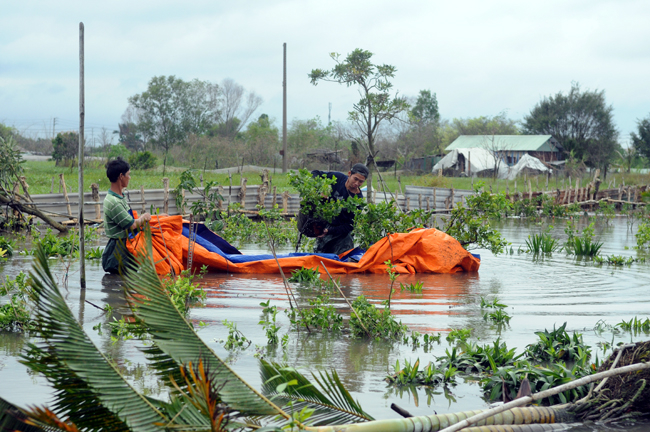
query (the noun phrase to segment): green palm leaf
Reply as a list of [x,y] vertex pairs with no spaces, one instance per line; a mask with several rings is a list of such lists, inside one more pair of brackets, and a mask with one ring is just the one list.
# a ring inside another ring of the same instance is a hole
[[[285,365],[268,362],[261,360],[261,375],[263,383],[263,390],[266,395],[285,404],[293,401],[293,411],[299,411],[307,407],[315,410],[310,419],[315,426],[336,424],[355,423],[373,420],[372,416],[365,412],[357,401],[355,401],[341,382],[336,372],[319,372],[319,377],[312,373],[313,377],[320,389],[313,384],[303,375],[294,369]],[[296,385],[287,385],[281,394],[277,389],[278,385],[295,381]]]
[[157,274],[152,260],[151,243],[151,233],[147,230],[145,236],[146,253],[138,259],[138,266],[129,268],[126,275],[126,297],[136,317],[146,325],[156,347],[148,352],[154,356],[154,363],[163,374],[176,373],[169,361],[169,357],[179,366],[202,360],[207,368],[211,371],[217,384],[225,384],[219,392],[221,398],[231,409],[246,415],[280,415],[289,419],[287,414],[240,377],[205,344],[195,332],[192,326],[176,308],[165,291]]
[[[37,294],[36,306],[36,316],[43,342],[38,345],[32,345],[25,355],[25,363],[44,373],[57,389],[55,396],[58,414],[65,413],[80,427],[86,427],[90,429],[129,430],[146,432],[165,430],[154,423],[160,422],[169,423],[168,418],[145,397],[134,390],[111,363],[96,347],[88,337],[72,314],[58,288],[50,271],[47,258],[40,246],[35,253],[34,273],[32,275],[34,290]],[[108,411],[114,414],[105,419],[99,417]],[[87,415],[78,415],[79,407]],[[108,424],[102,422],[115,419]],[[49,371],[44,370],[51,366]]]

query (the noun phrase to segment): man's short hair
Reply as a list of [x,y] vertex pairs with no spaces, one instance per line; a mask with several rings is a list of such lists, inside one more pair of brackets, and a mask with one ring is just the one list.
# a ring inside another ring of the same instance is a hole
[[120,157],[110,161],[106,165],[106,174],[110,182],[113,183],[117,181],[121,174],[126,174],[130,169],[129,163],[124,160]]
[[367,167],[363,164],[362,163],[358,163],[354,165],[353,165],[350,171],[351,174],[355,174],[357,173],[363,176],[367,179],[369,175],[369,171]]

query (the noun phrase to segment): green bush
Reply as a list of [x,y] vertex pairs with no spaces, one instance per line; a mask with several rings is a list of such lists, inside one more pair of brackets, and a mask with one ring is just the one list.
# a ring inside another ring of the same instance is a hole
[[637,246],[638,249],[645,249],[650,247],[650,222],[646,222],[639,225],[638,231],[635,236],[636,236]]
[[155,156],[151,152],[147,151],[133,153],[128,157],[128,161],[132,169],[141,170],[150,169],[155,167],[157,161]]
[[362,326],[356,314],[352,313],[349,323],[351,332],[353,336],[363,338],[368,336],[363,327],[364,326],[375,339],[399,339],[405,334],[408,329],[404,324],[395,320],[391,313],[389,308],[379,309],[374,305],[368,302],[364,296],[359,296],[354,301],[352,305],[361,318]]

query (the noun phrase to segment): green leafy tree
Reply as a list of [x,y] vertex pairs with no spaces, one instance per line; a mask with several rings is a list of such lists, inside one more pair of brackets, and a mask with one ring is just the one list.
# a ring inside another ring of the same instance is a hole
[[573,151],[576,158],[583,160],[587,166],[600,169],[606,174],[607,168],[614,158],[619,147],[617,142],[618,134],[613,122],[613,107],[606,104],[605,91],[582,91],[578,83],[573,83],[570,91],[566,94],[560,92],[555,95],[543,98],[524,119],[523,124],[524,134],[550,134],[559,141],[567,152]]
[[364,137],[369,153],[367,160],[367,164],[371,170],[367,183],[368,192],[367,196],[370,203],[372,199],[372,173],[373,161],[376,154],[375,142],[380,124],[385,121],[391,122],[395,117],[409,108],[406,98],[392,94],[392,84],[391,79],[395,77],[396,67],[391,65],[376,65],[371,62],[373,53],[360,49],[354,49],[344,60],[340,60],[340,55],[336,53],[331,53],[331,58],[336,62],[336,66],[331,70],[313,69],[309,75],[312,84],[316,86],[319,81],[328,81],[357,87],[361,97],[358,102],[353,105],[353,110],[348,113],[348,117],[356,126],[360,134]]
[[637,121],[637,132],[632,132],[631,136],[634,146],[638,151],[640,153],[647,158],[650,159],[650,115],[643,119]]
[[397,162],[405,162],[413,157],[424,156],[441,152],[440,116],[438,106],[437,96],[429,90],[421,90],[417,98],[412,103],[412,109],[407,112],[407,118],[403,121],[397,123],[397,137],[394,144]]
[[421,90],[415,103],[410,111],[410,114],[413,119],[419,123],[439,122],[440,118],[437,96],[434,92],[433,95],[430,90]]
[[75,132],[60,132],[52,141],[54,150],[52,156],[55,161],[57,166],[64,163],[74,160],[78,156],[79,142],[79,135]]
[[243,134],[243,138],[247,155],[246,159],[253,164],[265,164],[272,163],[274,155],[276,154],[279,147],[279,129],[273,125],[267,114],[262,114],[256,122],[250,122]]
[[185,141],[190,134],[203,134],[214,125],[218,107],[218,86],[205,81],[194,80],[189,83],[173,76],[158,76],[151,79],[145,92],[132,96],[128,99],[130,104],[138,114],[139,122],[136,127],[140,132],[148,136],[152,144],[161,149],[164,155],[163,162],[163,175],[165,172],[168,153],[171,147]]

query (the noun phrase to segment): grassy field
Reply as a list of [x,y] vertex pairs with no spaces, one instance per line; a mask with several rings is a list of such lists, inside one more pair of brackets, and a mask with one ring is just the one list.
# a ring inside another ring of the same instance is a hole
[[[52,161],[27,161],[24,165],[26,179],[30,187],[30,194],[59,193],[59,174],[64,174],[67,190],[70,194],[78,192],[78,171],[76,166],[72,168],[58,167]],[[466,189],[472,189],[472,184],[482,180],[493,192],[504,192],[507,186],[510,192],[514,191],[514,181],[486,179],[476,179],[457,177],[439,177],[430,175],[401,175],[402,192],[405,185]],[[142,185],[146,189],[162,189],[162,167],[149,170],[133,170],[129,190],[139,190]],[[92,183],[98,183],[100,190],[107,190],[110,186],[102,162],[90,162],[84,169],[84,185],[88,192]],[[617,188],[624,179],[626,185],[650,184],[650,175],[617,173],[609,175],[600,188],[605,189],[615,179]],[[295,192],[289,184],[288,175],[284,175],[278,170],[275,175],[271,172],[272,186],[276,186],[278,193],[288,191]],[[168,167],[165,176],[170,179],[170,188],[175,188],[180,180],[181,168]],[[229,183],[228,174],[217,174],[207,171],[204,175],[204,181],[217,180],[219,184],[227,187]],[[381,174],[390,190],[395,191],[398,186],[398,179],[391,171]],[[564,189],[569,181],[551,176],[548,186],[552,191],[556,188]],[[545,190],[546,177],[530,177],[533,190]],[[249,185],[259,184],[261,180],[259,175],[252,172],[244,173]],[[517,190],[523,192],[527,190],[529,184],[520,177],[517,181]],[[232,174],[232,184],[237,186],[240,182],[241,174]],[[591,179],[586,175],[580,179],[580,186],[586,186]],[[374,188],[378,187],[378,175],[373,175]],[[575,188],[575,178],[571,185]]]

